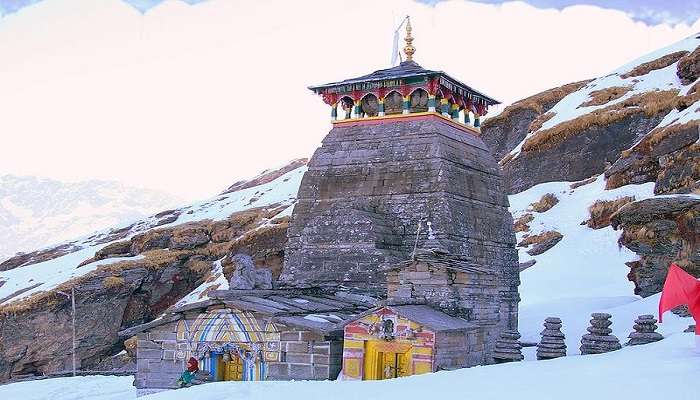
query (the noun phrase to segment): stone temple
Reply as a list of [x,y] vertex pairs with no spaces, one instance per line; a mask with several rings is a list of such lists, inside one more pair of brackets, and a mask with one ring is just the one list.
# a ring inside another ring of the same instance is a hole
[[[284,264],[279,279],[267,286],[210,291],[206,299],[170,308],[160,319],[119,332],[123,337],[137,336],[137,371],[135,383],[138,388],[173,388],[190,357],[195,357],[201,366],[197,381],[262,380],[379,380],[487,364],[506,353],[495,344],[505,334],[509,340],[506,350],[519,349],[517,329],[519,273],[514,231],[499,166],[479,136],[479,120],[496,101],[440,71],[426,70],[414,62],[410,24],[407,20],[406,59],[395,67],[340,82],[311,87],[331,106],[333,127],[311,159],[301,185],[288,233]],[[509,353],[509,360],[521,359]]]
[[406,59],[397,66],[352,79],[311,87],[331,108],[333,127],[311,159],[302,181],[288,234],[284,266],[280,281],[291,286],[346,288],[382,296],[386,294],[385,267],[410,259],[417,249],[436,249],[466,259],[469,264],[490,270],[496,274],[499,286],[498,297],[504,321],[516,329],[519,278],[517,255],[506,193],[497,162],[479,136],[479,121],[489,106],[498,102],[442,72],[425,69],[414,61],[410,24],[405,46]]

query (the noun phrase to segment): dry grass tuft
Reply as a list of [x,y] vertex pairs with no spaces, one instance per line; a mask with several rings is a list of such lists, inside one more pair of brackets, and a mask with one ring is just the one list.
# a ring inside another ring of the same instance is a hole
[[526,213],[516,220],[514,222],[514,231],[517,232],[526,232],[530,230],[529,223],[534,220],[534,216],[530,213]]
[[563,122],[549,129],[540,131],[525,142],[522,147],[522,152],[548,150],[568,138],[573,136],[593,126],[606,126],[622,120],[632,115],[642,112],[651,117],[663,112],[667,112],[676,107],[678,99],[678,90],[668,90],[666,91],[654,91],[636,95],[616,104],[590,112],[572,120]]
[[600,229],[608,226],[611,224],[610,217],[623,206],[635,200],[635,196],[627,196],[613,200],[597,200],[588,208],[590,217],[586,222],[587,226],[593,229]]
[[125,281],[124,278],[117,276],[107,276],[109,277],[105,277],[102,281],[103,285],[106,289],[113,289],[118,288],[124,285]]
[[559,202],[558,198],[552,193],[547,193],[541,197],[538,201],[531,204],[530,207],[533,211],[540,213],[546,212]]
[[211,270],[212,266],[210,262],[208,262],[200,260],[195,260],[187,263],[187,268],[196,273],[201,275]]
[[619,99],[631,90],[632,90],[632,86],[625,86],[623,87],[617,86],[615,87],[610,87],[605,89],[594,91],[590,93],[590,100],[583,103],[576,108],[602,105],[607,103],[611,101]]
[[539,114],[543,114],[545,105],[556,103],[567,95],[579,89],[592,80],[585,80],[568,84],[541,92],[529,97],[516,102],[504,109],[502,113],[486,120],[481,126],[487,128],[492,125],[504,122],[515,112],[523,110],[531,110]]
[[542,233],[535,235],[531,235],[524,238],[516,245],[523,248],[528,246],[540,244],[553,239],[561,238],[563,237],[559,232],[555,231],[546,231]]
[[619,76],[625,80],[626,78],[640,76],[645,75],[652,71],[664,68],[676,62],[682,58],[690,53],[689,51],[681,51],[669,54],[668,54],[659,58],[646,63],[641,64],[636,67],[630,71]]

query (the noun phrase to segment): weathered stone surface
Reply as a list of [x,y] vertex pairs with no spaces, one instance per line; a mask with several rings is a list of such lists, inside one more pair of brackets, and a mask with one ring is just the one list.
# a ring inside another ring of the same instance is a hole
[[522,361],[524,358],[521,351],[522,347],[519,340],[521,336],[516,330],[506,330],[501,333],[500,337],[496,342],[493,358],[498,363],[517,361]]
[[554,317],[549,317],[545,319],[544,325],[545,329],[541,333],[541,339],[537,346],[537,350],[536,354],[538,360],[551,359],[566,356],[565,334],[561,332],[562,322],[560,318]]
[[664,113],[649,118],[642,112],[631,115],[617,122],[604,126],[594,125],[543,150],[536,150],[523,152],[517,157],[511,159],[503,164],[504,178],[510,193],[516,193],[527,189],[539,183],[555,181],[572,181],[581,180],[603,172],[620,157],[622,151],[628,149],[656,126],[663,119]]
[[662,335],[656,332],[657,326],[656,324],[657,320],[653,315],[640,315],[635,321],[634,330],[636,330],[629,335],[630,340],[625,345],[638,345],[652,343],[663,339]]
[[255,268],[254,261],[250,256],[242,254],[237,254],[231,258],[232,262],[235,267],[233,274],[230,281],[230,289],[248,290],[253,289],[272,289],[272,272],[267,268]]
[[[418,237],[418,247],[439,248],[450,253],[468,257],[471,263],[497,272],[503,320],[516,326],[517,308],[518,265],[511,217],[507,209],[507,198],[500,176],[498,164],[482,141],[476,136],[455,127],[436,117],[375,124],[360,123],[335,126],[314,154],[302,182],[288,234],[284,268],[280,281],[285,285],[336,286],[341,285],[377,293],[384,293],[386,278],[380,267],[409,259],[415,245],[418,223],[422,220],[422,229]],[[430,232],[425,228],[429,220],[431,224]]]
[[688,196],[678,196],[647,199],[631,203],[623,207],[611,217],[612,226],[616,229],[623,228],[619,243],[638,254],[641,259],[626,264],[631,268],[628,277],[635,285],[635,294],[645,297],[658,293],[663,287],[669,265],[673,262],[695,277],[700,277],[700,252],[697,245],[700,241],[700,199]]
[[590,320],[591,326],[588,330],[590,332],[602,332],[600,333],[591,333],[583,335],[580,350],[582,355],[591,354],[598,354],[618,350],[622,347],[619,340],[616,336],[608,334],[613,330],[606,328],[613,323],[610,321],[611,315],[606,313],[593,313],[591,321]]
[[534,121],[544,114],[565,96],[587,84],[590,81],[582,81],[565,85],[542,92],[519,101],[505,108],[502,113],[485,121],[481,128],[481,137],[490,148],[497,160],[500,160],[523,140],[529,132]]
[[677,65],[677,75],[681,80],[683,84],[687,85],[692,83],[696,81],[700,75],[700,46],[691,53],[687,55],[680,59]]

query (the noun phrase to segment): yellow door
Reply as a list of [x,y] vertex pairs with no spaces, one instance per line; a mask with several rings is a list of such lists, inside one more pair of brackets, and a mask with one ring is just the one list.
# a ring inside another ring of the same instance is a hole
[[411,359],[410,352],[411,348],[410,344],[404,344],[392,342],[378,341],[367,341],[365,350],[364,377],[365,380],[377,380],[388,379],[411,375],[410,361]]
[[229,381],[241,381],[243,374],[243,364],[241,358],[236,356],[229,361],[224,361],[219,358],[219,364],[217,365],[219,374],[218,380]]

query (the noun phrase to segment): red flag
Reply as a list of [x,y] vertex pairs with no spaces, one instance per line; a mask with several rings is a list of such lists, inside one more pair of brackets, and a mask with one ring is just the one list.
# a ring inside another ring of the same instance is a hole
[[681,305],[688,305],[689,311],[696,323],[695,335],[700,335],[700,282],[674,263],[670,267],[665,282],[659,304],[659,322],[662,322],[662,316],[664,312]]

